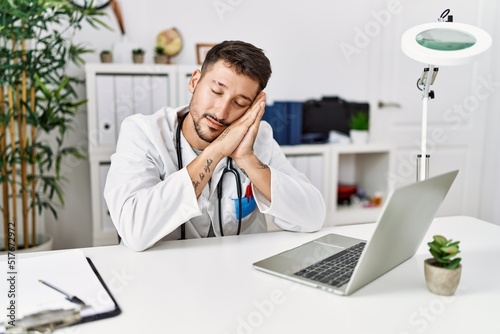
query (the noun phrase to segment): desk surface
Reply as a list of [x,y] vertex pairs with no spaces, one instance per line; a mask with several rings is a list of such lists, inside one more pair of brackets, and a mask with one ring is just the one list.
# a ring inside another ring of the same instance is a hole
[[[117,317],[76,326],[59,332],[76,333],[315,333],[331,332],[346,333],[436,333],[440,331],[459,333],[500,333],[500,323],[497,318],[500,307],[500,227],[471,217],[436,218],[416,255],[393,270],[348,297],[335,295],[261,272],[252,268],[252,263],[325,234],[334,233],[368,239],[375,228],[373,224],[330,227],[312,234],[285,232],[278,232],[231,237],[164,242],[145,252],[136,253],[123,246],[84,248],[84,253],[91,258],[121,307],[123,313]],[[444,297],[431,294],[426,288],[423,270],[423,260],[429,257],[426,244],[434,234],[441,234],[461,242],[463,270],[461,282],[455,296]]]

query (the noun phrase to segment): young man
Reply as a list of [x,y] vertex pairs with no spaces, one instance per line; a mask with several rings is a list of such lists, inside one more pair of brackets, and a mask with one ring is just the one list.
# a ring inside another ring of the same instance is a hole
[[111,158],[111,165],[107,178],[104,194],[113,222],[125,245],[137,251],[147,249],[160,240],[230,235],[267,231],[265,215],[272,217],[275,225],[285,230],[308,232],[321,229],[325,216],[325,204],[319,191],[300,173],[292,167],[273,138],[271,126],[261,120],[265,109],[266,97],[264,91],[271,74],[270,62],[261,49],[242,41],[226,41],[213,47],[208,53],[201,69],[194,72],[188,86],[192,96],[189,106],[174,109],[164,108],[149,116],[137,114],[126,119],[122,124],[115,154]]

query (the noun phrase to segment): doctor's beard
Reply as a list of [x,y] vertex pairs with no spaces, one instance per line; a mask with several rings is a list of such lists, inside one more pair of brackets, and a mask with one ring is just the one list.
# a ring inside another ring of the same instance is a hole
[[214,116],[208,113],[202,113],[198,111],[196,103],[194,102],[192,97],[189,107],[189,112],[191,115],[196,133],[200,139],[206,142],[211,143],[218,138],[225,128],[221,130],[217,130],[208,126],[207,124],[202,124],[203,120],[209,117],[214,120],[222,124],[226,127],[230,125],[225,122],[218,119]]

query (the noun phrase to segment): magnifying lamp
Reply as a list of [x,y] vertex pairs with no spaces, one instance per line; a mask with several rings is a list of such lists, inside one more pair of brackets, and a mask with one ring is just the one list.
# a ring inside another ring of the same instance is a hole
[[434,98],[434,93],[430,88],[438,73],[438,66],[448,66],[463,65],[473,61],[478,56],[487,50],[492,45],[492,40],[489,34],[480,28],[466,24],[454,23],[449,8],[442,13],[437,22],[419,25],[411,28],[402,35],[401,44],[402,51],[409,57],[419,62],[427,64],[417,82],[417,86],[422,92],[423,107],[422,112],[422,129],[421,152],[417,157],[417,181],[423,180],[428,177],[429,165],[429,156],[426,152],[427,140],[427,122],[428,100]]

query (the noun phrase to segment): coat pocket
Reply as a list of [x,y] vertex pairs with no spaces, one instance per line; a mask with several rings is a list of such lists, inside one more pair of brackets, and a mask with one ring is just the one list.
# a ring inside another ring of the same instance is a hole
[[[249,196],[251,197],[242,197],[241,199],[235,198],[237,199],[232,199],[234,203],[236,220],[237,219],[242,219],[246,217],[254,211],[256,207],[256,202],[254,196]],[[240,214],[240,202],[241,204],[241,217]]]

